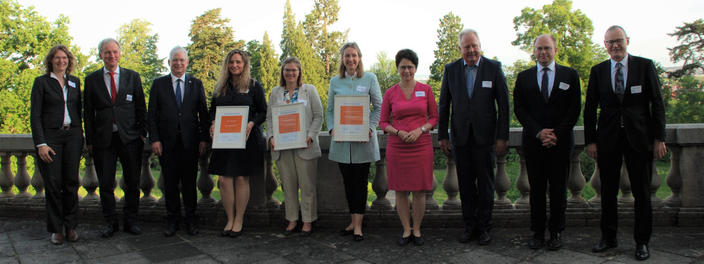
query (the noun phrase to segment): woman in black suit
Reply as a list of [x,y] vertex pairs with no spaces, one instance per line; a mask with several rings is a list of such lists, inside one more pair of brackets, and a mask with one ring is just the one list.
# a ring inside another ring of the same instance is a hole
[[37,164],[45,186],[45,196],[47,215],[47,229],[51,234],[50,242],[57,245],[63,244],[64,240],[71,242],[78,241],[78,236],[76,232],[78,207],[79,167],[83,145],[83,137],[81,113],[80,81],[77,77],[69,75],[76,65],[75,58],[65,45],[55,45],[49,52],[44,61],[46,73],[36,78],[33,85],[31,96],[31,110],[30,119],[33,139],[37,152]]

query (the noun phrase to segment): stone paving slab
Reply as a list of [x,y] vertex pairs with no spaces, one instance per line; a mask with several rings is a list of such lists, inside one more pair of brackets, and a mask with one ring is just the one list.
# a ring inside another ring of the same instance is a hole
[[[163,236],[163,225],[147,224],[142,225],[144,234],[136,236],[122,232],[116,233],[114,237],[106,239],[99,237],[100,226],[93,224],[81,224],[78,230],[80,241],[57,246],[50,244],[44,221],[38,220],[0,217],[0,264],[11,263],[112,263],[120,264],[133,263],[268,263],[277,264],[300,263],[334,263],[355,264],[378,263],[487,263],[491,264],[540,263],[639,263],[633,257],[634,246],[630,226],[619,229],[619,247],[604,253],[595,254],[590,251],[591,247],[599,238],[599,230],[595,227],[579,227],[569,228],[563,233],[564,247],[560,251],[533,250],[527,249],[527,241],[532,235],[526,227],[514,228],[495,228],[492,232],[493,242],[488,246],[480,246],[475,243],[463,244],[456,242],[461,229],[455,228],[429,228],[423,230],[425,246],[408,245],[402,248],[396,245],[401,228],[366,228],[364,242],[353,242],[350,236],[342,237],[331,227],[318,227],[310,237],[301,237],[296,234],[286,237],[280,233],[283,228],[245,228],[244,234],[238,238],[220,237],[218,230],[202,230],[200,235],[190,236],[181,231],[175,236],[167,238]],[[704,263],[704,227],[655,227],[651,242],[651,258],[644,263]]]

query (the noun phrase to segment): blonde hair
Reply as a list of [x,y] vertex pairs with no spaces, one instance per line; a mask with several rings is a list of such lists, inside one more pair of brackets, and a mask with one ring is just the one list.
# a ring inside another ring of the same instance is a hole
[[285,59],[281,65],[280,78],[279,85],[282,87],[286,87],[286,81],[284,77],[285,66],[288,64],[295,64],[299,71],[298,77],[297,80],[297,86],[300,87],[302,86],[302,74],[303,74],[300,60],[298,58],[294,57],[287,57],[289,58]]
[[53,66],[52,61],[57,51],[63,51],[66,55],[68,59],[68,63],[65,74],[68,75],[74,70],[76,63],[76,59],[74,55],[69,51],[68,47],[62,44],[60,44],[52,47],[48,53],[44,60],[45,69],[47,74],[51,73],[53,70]]
[[357,52],[358,53],[359,61],[356,71],[356,77],[360,78],[362,77],[364,73],[362,61],[362,54],[360,49],[356,42],[347,42],[341,47],[340,51],[340,55],[341,61],[340,59],[339,76],[341,78],[345,78],[346,66],[345,68],[344,61],[344,53],[345,49],[350,48],[354,48]]
[[231,59],[235,54],[239,54],[241,56],[244,63],[242,73],[238,76],[236,76],[237,80],[237,83],[233,83],[233,87],[241,91],[245,91],[249,89],[250,81],[250,61],[249,56],[244,50],[236,49],[229,52],[225,58],[222,64],[221,70],[216,84],[214,92],[215,96],[223,96],[226,94],[227,86],[233,76],[230,72],[228,68],[229,63]]

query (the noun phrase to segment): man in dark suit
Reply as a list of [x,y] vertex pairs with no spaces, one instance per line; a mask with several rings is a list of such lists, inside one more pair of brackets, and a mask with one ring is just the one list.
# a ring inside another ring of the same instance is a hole
[[[584,113],[585,136],[586,150],[589,156],[596,159],[600,175],[601,185],[601,229],[602,233],[601,240],[593,247],[592,252],[601,252],[617,246],[617,198],[622,161],[625,161],[635,203],[634,237],[636,244],[635,258],[642,261],[649,257],[648,243],[652,230],[652,211],[650,197],[650,188],[653,158],[658,159],[666,154],[665,137],[665,116],[659,81],[652,60],[627,54],[628,38],[624,29],[619,26],[612,26],[606,31],[604,43],[611,58],[591,68]],[[597,106],[601,109],[597,121]]]
[[141,234],[141,230],[136,223],[140,194],[139,185],[141,166],[141,160],[146,130],[146,108],[142,85],[139,74],[131,70],[119,67],[120,47],[117,41],[111,38],[100,41],[99,46],[99,55],[105,67],[92,73],[85,78],[84,100],[85,104],[84,110],[86,142],[88,150],[94,154],[96,171],[99,181],[101,203],[107,226],[102,232],[103,237],[110,237],[119,229],[119,225],[115,208],[116,204],[114,195],[116,164],[118,157],[122,166],[122,176],[125,183],[124,194],[124,230],[135,235]]
[[537,66],[520,72],[517,77],[514,92],[514,111],[523,128],[522,137],[522,150],[525,157],[530,187],[531,230],[535,233],[529,243],[529,248],[534,249],[542,248],[545,244],[544,238],[546,219],[546,189],[549,184],[550,208],[549,231],[551,235],[546,247],[550,250],[556,250],[562,247],[561,233],[564,229],[565,223],[566,195],[566,182],[569,172],[571,154],[574,143],[573,128],[579,116],[581,103],[580,80],[576,70],[557,64],[554,59],[557,52],[556,41],[552,35],[546,34],[535,38],[533,54],[537,60]]
[[[488,245],[491,240],[489,233],[494,195],[494,175],[493,168],[496,156],[505,154],[508,138],[509,112],[507,86],[500,62],[481,56],[481,46],[477,32],[466,28],[459,34],[460,48],[463,58],[446,65],[442,83],[439,105],[439,143],[447,156],[450,152],[450,140],[452,140],[452,147],[457,166],[457,172],[465,231],[459,241],[466,244],[476,236],[480,245]],[[451,116],[451,138],[448,132],[448,124]]]
[[159,157],[165,184],[165,200],[167,211],[168,226],[164,233],[166,237],[173,236],[178,229],[181,216],[181,209],[179,187],[180,182],[186,214],[185,223],[187,232],[191,235],[195,235],[199,232],[196,228],[196,209],[197,203],[196,184],[198,157],[204,154],[209,136],[210,119],[207,109],[203,86],[200,80],[185,73],[188,65],[187,51],[181,47],[175,47],[170,51],[169,64],[171,73],[154,80],[150,94],[148,115],[149,137],[154,154]]

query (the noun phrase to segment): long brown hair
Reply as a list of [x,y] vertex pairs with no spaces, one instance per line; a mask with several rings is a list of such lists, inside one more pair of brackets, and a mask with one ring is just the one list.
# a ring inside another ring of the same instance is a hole
[[231,59],[235,54],[239,54],[241,56],[244,63],[242,72],[237,78],[237,83],[233,83],[233,87],[241,91],[245,91],[249,89],[250,83],[250,59],[248,53],[240,49],[236,49],[229,52],[223,61],[221,69],[220,74],[216,83],[215,90],[214,92],[215,96],[223,96],[226,94],[227,86],[231,79],[232,75],[228,68],[229,63]]
[[74,70],[76,63],[76,59],[74,55],[69,51],[68,47],[62,44],[59,44],[52,47],[48,53],[44,60],[45,69],[47,74],[53,72],[53,68],[52,61],[57,51],[63,51],[66,55],[68,59],[68,63],[67,68],[65,74],[68,75]]

